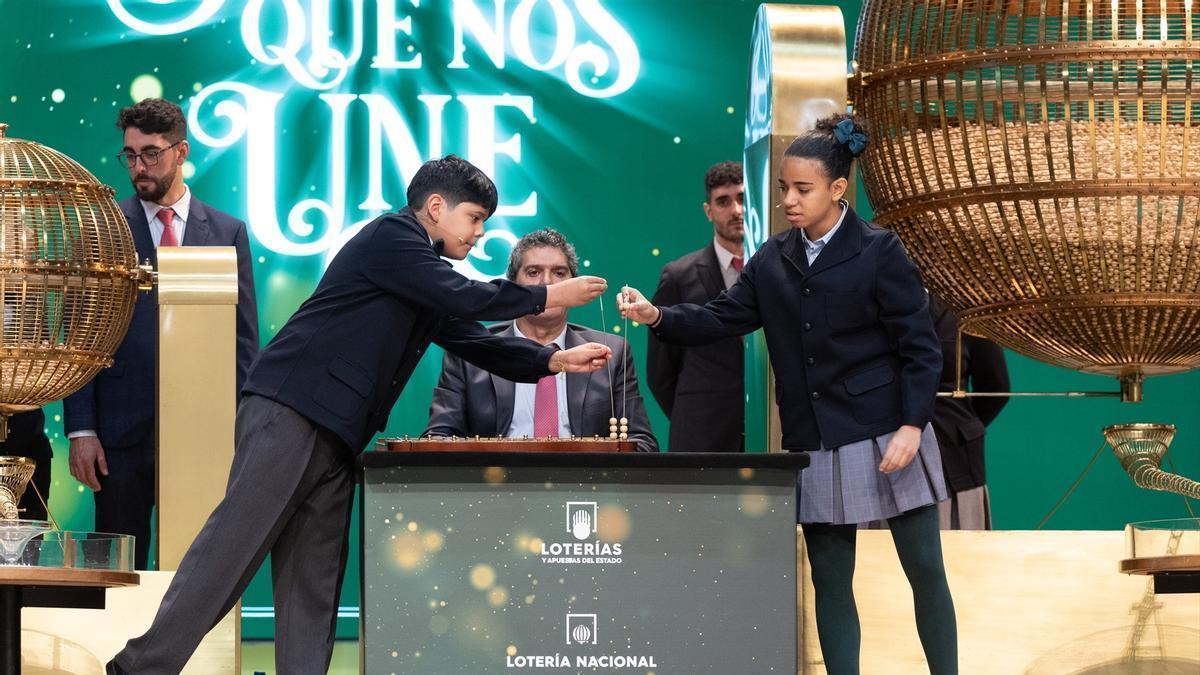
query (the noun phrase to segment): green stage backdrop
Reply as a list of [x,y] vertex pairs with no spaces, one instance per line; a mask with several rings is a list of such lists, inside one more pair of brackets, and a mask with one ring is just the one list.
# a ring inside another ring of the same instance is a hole
[[[499,275],[515,237],[542,226],[559,227],[576,243],[587,272],[652,291],[663,263],[705,245],[712,233],[701,211],[703,171],[713,162],[741,157],[750,29],[758,2],[720,0],[0,0],[0,121],[10,124],[9,135],[38,141],[69,154],[124,196],[131,192],[125,173],[113,158],[122,143],[114,124],[117,109],[146,96],[165,96],[188,110],[193,151],[187,179],[198,197],[249,222],[264,342],[271,337],[310,292],[339,244],[375,215],[403,205],[406,181],[424,159],[454,151],[485,168],[500,185],[500,210],[487,226],[488,239],[459,269],[480,279]],[[1024,529],[1036,526],[1087,464],[1100,442],[1102,425],[1127,421],[1167,421],[1182,427],[1172,456],[1180,472],[1200,476],[1196,391],[1200,376],[1189,374],[1148,381],[1145,404],[1133,405],[1104,400],[1022,399],[1013,401],[992,428],[988,441],[990,482],[998,528]],[[1107,450],[1048,528],[1121,528],[1127,521],[1187,515],[1182,498],[1136,490]],[[47,409],[56,455],[51,506],[65,527],[84,530],[92,526],[92,499],[69,474],[59,404]],[[390,418],[388,434],[418,434],[423,427],[442,355],[433,349],[418,368]],[[1058,370],[1010,354],[1013,385],[1019,390],[1109,389],[1115,381]],[[267,573],[261,573],[245,596],[245,636],[270,636],[271,596]],[[342,636],[356,633],[359,558],[353,552],[343,599]],[[645,328],[628,328],[638,370],[644,367]],[[572,320],[599,327],[599,305],[574,310]],[[650,400],[651,423],[665,444],[668,422]],[[853,37],[859,2],[842,2],[848,34]],[[622,331],[610,298],[605,302],[607,330]]]

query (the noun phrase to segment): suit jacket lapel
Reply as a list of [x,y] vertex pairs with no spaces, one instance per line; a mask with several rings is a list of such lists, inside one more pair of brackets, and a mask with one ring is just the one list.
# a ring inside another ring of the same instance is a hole
[[[495,436],[500,437],[506,435],[512,423],[513,414],[515,405],[515,383],[505,379],[495,374],[489,374],[494,388],[496,400],[496,427]],[[497,334],[503,337],[515,337],[515,331],[511,324]]]
[[[566,378],[569,424],[572,434],[577,436],[581,434],[583,410],[586,396],[589,390],[589,383],[593,373],[567,373]],[[565,344],[568,349],[581,345],[586,342],[573,326],[568,325],[565,337]]]
[[[846,216],[838,230],[824,247],[808,271],[808,276],[812,276],[843,262],[861,252],[862,246],[862,225],[852,209],[847,208]],[[801,250],[801,257],[808,258]],[[800,237],[804,235],[797,232]]]
[[714,298],[726,289],[725,282],[720,263],[715,250],[716,242],[711,242],[707,250],[707,254],[702,256],[696,267],[696,271],[702,284],[706,291],[707,297]]
[[204,204],[192,195],[182,246],[199,246],[206,245],[211,237],[208,212]]
[[156,251],[142,204],[135,196],[119,202],[121,209],[127,220],[137,254],[139,264],[146,260],[150,260],[152,265],[157,267],[157,260]]
[[806,253],[801,240],[804,235],[799,229],[793,227],[784,239],[781,245],[781,255],[791,263],[799,271],[801,275],[807,276],[809,272],[809,268]]

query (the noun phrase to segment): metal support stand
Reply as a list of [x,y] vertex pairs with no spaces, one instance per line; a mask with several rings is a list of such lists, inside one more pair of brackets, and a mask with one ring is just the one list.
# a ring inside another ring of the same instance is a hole
[[19,675],[21,670],[21,606],[22,586],[0,585],[0,646],[0,674],[7,675]]

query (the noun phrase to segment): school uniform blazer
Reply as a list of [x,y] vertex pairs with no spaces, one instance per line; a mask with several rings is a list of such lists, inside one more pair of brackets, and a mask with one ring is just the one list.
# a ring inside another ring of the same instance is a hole
[[[735,452],[743,450],[744,428],[744,349],[742,338],[732,337],[702,346],[689,348],[662,342],[652,332],[647,339],[646,365],[648,387],[670,421],[668,450],[674,452]],[[718,297],[725,289],[725,282],[715,250],[715,243],[711,243],[664,266],[652,303],[670,306],[685,302],[702,304]]]
[[454,271],[449,262],[439,257],[442,241],[432,242],[409,207],[378,217],[350,239],[333,260],[315,290],[262,351],[250,371],[244,392],[264,396],[290,407],[318,425],[336,434],[354,452],[360,451],[377,431],[384,429],[389,413],[431,341],[481,367],[515,381],[533,382],[549,373],[548,362],[555,349],[525,339],[494,336],[475,320],[505,320],[545,310],[546,287],[524,286],[502,280],[487,283],[472,281]]
[[[569,349],[591,342],[606,344],[614,351],[610,366],[591,373],[567,373],[565,377],[569,425],[572,434],[578,437],[609,436],[609,418],[624,416],[628,418],[628,436],[639,452],[657,452],[659,448],[651,429],[640,392],[631,354],[624,339],[570,323],[566,327],[565,347]],[[511,426],[515,407],[515,386],[513,382],[469,364],[448,352],[444,358],[442,371],[431,402],[429,420],[423,436],[471,436],[504,437]],[[503,336],[516,336],[513,323],[504,323],[488,327],[492,333]]]
[[750,260],[735,286],[705,305],[685,304],[662,308],[662,318],[653,331],[665,341],[688,345],[701,344],[763,328],[776,378],[776,396],[783,428],[782,447],[793,451],[832,448],[889,433],[906,424],[922,428],[931,420],[941,368],[941,351],[927,310],[927,297],[921,277],[894,233],[860,220],[851,208],[842,224],[810,268],[798,228],[771,237]]
[[[65,429],[67,433],[88,429],[95,430],[104,447],[129,447],[145,442],[152,437],[155,427],[159,337],[157,289],[138,294],[127,332],[114,354],[112,365],[100,371],[94,379],[63,401]],[[246,225],[240,220],[202,202],[192,195],[182,246],[232,246],[236,249],[238,284],[236,315],[236,386],[240,389],[259,348],[258,321],[251,256]],[[157,268],[157,252],[141,201],[134,195],[121,201],[119,205],[128,223],[139,261],[148,260]]]

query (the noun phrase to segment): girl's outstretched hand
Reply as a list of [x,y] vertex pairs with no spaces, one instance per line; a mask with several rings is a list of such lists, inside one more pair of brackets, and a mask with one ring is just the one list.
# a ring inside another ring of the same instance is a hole
[[661,314],[660,310],[648,301],[642,293],[633,287],[625,286],[618,295],[617,306],[622,316],[649,326],[656,324]]

